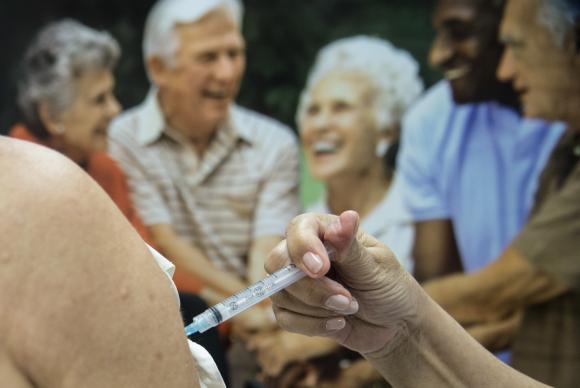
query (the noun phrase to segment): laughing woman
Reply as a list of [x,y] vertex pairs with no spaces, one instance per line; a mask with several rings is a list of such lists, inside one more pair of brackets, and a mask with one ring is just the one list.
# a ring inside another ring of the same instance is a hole
[[[336,41],[321,49],[302,94],[297,114],[297,121],[307,162],[313,177],[325,183],[326,193],[324,199],[312,207],[310,211],[339,214],[348,209],[356,210],[361,215],[362,229],[390,247],[408,271],[412,270],[411,248],[413,241],[413,224],[403,206],[394,176],[394,168],[401,117],[424,88],[418,74],[418,64],[408,53],[379,38],[357,36]],[[284,387],[306,386],[319,387],[362,387],[381,377],[374,373],[369,364],[359,360],[339,363],[342,356],[332,341],[277,331],[274,335],[257,338],[252,341],[265,374],[276,377],[271,386]],[[328,303],[342,303],[328,300]]]
[[409,106],[421,93],[423,86],[418,74],[418,65],[409,54],[378,38],[359,36],[336,41],[322,49],[311,72],[300,102],[297,118],[305,154],[312,175],[326,185],[326,197],[310,209],[317,212],[339,214],[348,209],[356,210],[361,216],[363,229],[391,248],[408,271],[412,270],[412,262],[410,254],[413,237],[413,228],[410,218],[404,210],[397,186],[393,184],[394,167],[401,117]]
[[147,240],[147,233],[131,203],[126,179],[123,173],[114,161],[106,154],[107,128],[112,118],[120,112],[120,106],[113,93],[114,82],[113,70],[120,56],[119,44],[107,33],[94,30],[70,19],[66,19],[48,25],[41,30],[27,50],[22,65],[22,74],[18,91],[18,101],[22,114],[22,121],[11,129],[10,136],[44,145],[66,155],[84,169],[109,195],[141,235]]

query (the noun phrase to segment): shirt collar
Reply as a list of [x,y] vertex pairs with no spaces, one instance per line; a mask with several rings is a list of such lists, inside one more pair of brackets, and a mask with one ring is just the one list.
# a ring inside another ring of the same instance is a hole
[[[158,140],[163,134],[167,134],[171,138],[181,138],[180,134],[175,130],[170,129],[167,125],[157,97],[158,93],[158,89],[152,86],[143,104],[143,108],[140,113],[140,123],[137,135],[137,140],[141,146],[147,146]],[[254,140],[252,135],[251,127],[241,124],[242,109],[233,103],[229,111],[228,117],[225,122],[218,130],[223,130],[232,131],[235,136],[251,144]]]
[[361,227],[369,234],[378,236],[383,232],[384,228],[390,225],[412,224],[412,220],[403,200],[402,195],[402,188],[396,177],[395,177],[391,183],[389,188],[381,201],[361,222]]

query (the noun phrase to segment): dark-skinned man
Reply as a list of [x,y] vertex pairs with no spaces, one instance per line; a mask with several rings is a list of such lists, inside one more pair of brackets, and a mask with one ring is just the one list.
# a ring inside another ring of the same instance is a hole
[[[423,281],[459,271],[472,272],[494,260],[516,235],[524,224],[532,206],[540,173],[563,129],[561,125],[522,118],[517,95],[509,82],[499,81],[495,73],[504,48],[497,38],[504,5],[504,1],[462,0],[438,0],[435,5],[433,20],[436,33],[430,54],[430,63],[444,72],[445,80],[435,85],[407,116],[403,126],[402,147],[398,162],[400,182],[405,186],[405,198],[416,224],[416,239],[413,251],[416,279]],[[472,334],[490,350],[500,350],[508,345],[510,334],[517,325],[517,315],[510,315],[487,325],[474,328]],[[478,323],[467,320],[464,324]]]

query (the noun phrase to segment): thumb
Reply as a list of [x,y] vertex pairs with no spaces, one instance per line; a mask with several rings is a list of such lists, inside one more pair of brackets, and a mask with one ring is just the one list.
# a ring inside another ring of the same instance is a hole
[[352,210],[348,210],[339,215],[339,217],[335,218],[324,233],[324,240],[330,243],[336,250],[336,255],[335,260],[339,261],[343,253],[350,252],[358,231],[359,219],[358,213]]
[[324,236],[324,240],[331,244],[336,250],[332,265],[340,275],[341,279],[347,282],[349,286],[353,286],[357,288],[366,284],[372,287],[372,285],[366,283],[373,278],[379,266],[372,250],[377,244],[376,240],[366,235],[363,231],[358,232],[359,222],[359,215],[354,211],[350,210],[344,212],[337,218],[333,222],[326,230]]

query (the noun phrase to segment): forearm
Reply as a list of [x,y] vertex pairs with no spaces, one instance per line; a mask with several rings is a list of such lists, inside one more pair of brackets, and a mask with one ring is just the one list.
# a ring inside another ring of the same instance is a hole
[[479,271],[466,275],[454,275],[425,284],[425,289],[446,311],[462,324],[466,324],[498,320],[527,305],[544,301],[554,297],[566,290],[566,286],[553,279],[533,266],[512,248],[508,248],[499,258]]
[[248,261],[247,274],[246,278],[250,284],[254,283],[264,278],[267,274],[264,268],[265,261],[268,255],[277,244],[282,240],[282,236],[262,236],[255,239],[250,249]]
[[458,272],[463,272],[461,261],[455,240],[453,228],[451,221],[447,219],[440,219],[438,220],[428,220],[415,223],[415,241],[413,247],[414,269],[414,277],[420,282],[426,281],[453,273]]
[[493,322],[476,325],[466,328],[469,334],[487,349],[494,352],[506,349],[511,343],[520,326],[523,311],[517,311],[516,313],[501,320]]
[[160,235],[154,232],[155,241],[160,250],[181,270],[186,272],[194,276],[199,279],[215,294],[228,297],[248,285],[239,278],[239,277],[216,267],[206,256],[201,250],[178,236],[174,236]]
[[388,382],[397,387],[438,386],[462,387],[467,386],[502,386],[539,387],[544,386],[525,376],[499,361],[482,347],[447,314],[431,300],[426,298],[425,302],[421,309],[423,317],[420,321],[419,327],[399,343],[397,347],[387,355],[367,355],[366,357]]

